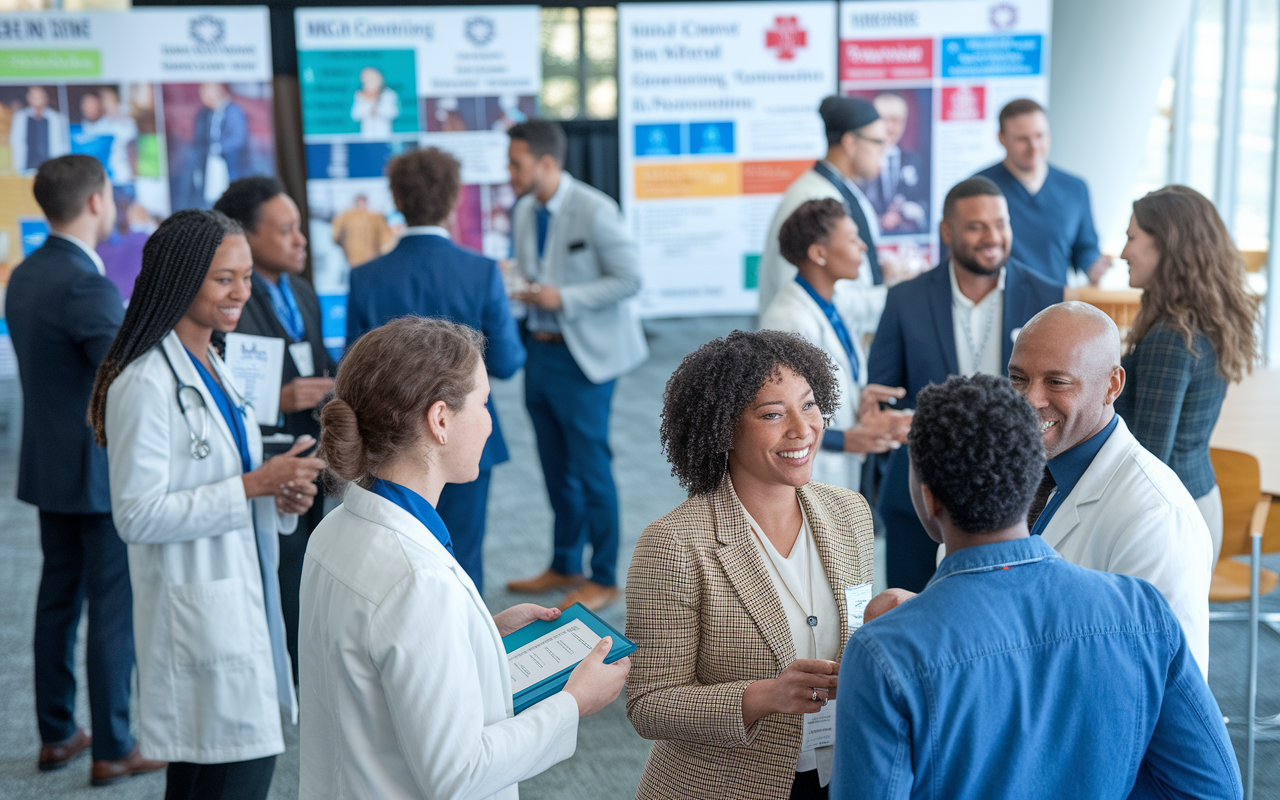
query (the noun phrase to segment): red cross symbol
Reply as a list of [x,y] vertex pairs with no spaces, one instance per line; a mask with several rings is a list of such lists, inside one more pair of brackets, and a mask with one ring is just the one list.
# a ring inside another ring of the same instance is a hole
[[793,60],[797,49],[807,46],[807,34],[805,30],[801,29],[795,16],[775,17],[775,25],[773,29],[766,31],[766,48],[777,48],[776,56],[780,60]]

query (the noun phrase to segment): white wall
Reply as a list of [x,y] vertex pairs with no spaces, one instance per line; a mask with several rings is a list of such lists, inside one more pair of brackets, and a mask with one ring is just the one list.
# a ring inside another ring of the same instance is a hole
[[1177,45],[1189,13],[1190,0],[1054,0],[1050,76],[1050,118],[1053,141],[1051,160],[1056,166],[1083,177],[1089,185],[1098,235],[1105,252],[1118,256],[1118,250],[1108,246],[1122,240],[1131,210],[1133,186],[1140,166],[1149,122],[1155,110],[1158,87],[1173,67]]

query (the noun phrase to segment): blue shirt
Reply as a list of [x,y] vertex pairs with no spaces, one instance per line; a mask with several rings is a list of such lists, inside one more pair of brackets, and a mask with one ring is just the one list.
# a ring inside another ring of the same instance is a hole
[[845,648],[840,670],[831,796],[832,800],[1055,798],[1238,798],[1243,795],[1238,766],[1220,711],[1187,646],[1182,628],[1157,589],[1142,579],[1090,570],[1068,563],[1038,536],[962,549],[947,556],[922,594],[858,629]]
[[263,282],[267,285],[274,313],[291,339],[296,342],[302,340],[305,335],[305,327],[303,318],[290,284],[288,274],[281,274],[276,284],[264,278]]
[[1087,185],[1082,180],[1050,166],[1044,183],[1034,195],[1000,162],[976,174],[991,179],[1001,189],[1007,200],[1013,237],[1011,259],[1019,261],[1058,285],[1066,285],[1068,271],[1072,268],[1085,272],[1100,256]]
[[252,464],[244,418],[243,408],[234,405],[228,394],[221,385],[204,366],[195,355],[187,351],[188,355],[213,399],[230,430],[237,446],[242,464],[242,470],[246,473],[252,471]]
[[379,478],[374,478],[370,491],[392,502],[406,511],[424,525],[427,529],[444,547],[452,556],[454,552],[450,534],[445,524],[434,507],[425,499],[415,492],[399,484]]
[[1111,421],[1099,432],[1083,442],[1051,459],[1047,463],[1047,467],[1057,486],[1032,529],[1031,534],[1041,534],[1055,513],[1083,476],[1118,424],[1119,416],[1114,414]]

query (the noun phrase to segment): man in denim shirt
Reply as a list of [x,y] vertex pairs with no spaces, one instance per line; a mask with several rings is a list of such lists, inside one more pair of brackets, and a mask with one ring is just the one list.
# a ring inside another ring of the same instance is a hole
[[1046,464],[1038,415],[1002,377],[953,377],[920,393],[910,436],[911,494],[919,517],[932,538],[946,544],[948,554],[923,593],[857,630],[842,657],[831,798],[886,798],[1091,798],[1162,797],[1241,798],[1239,770],[1220,712],[1189,651],[1183,631],[1160,592],[1141,578],[1092,571],[1067,562],[1039,537],[1029,535],[1026,516]]

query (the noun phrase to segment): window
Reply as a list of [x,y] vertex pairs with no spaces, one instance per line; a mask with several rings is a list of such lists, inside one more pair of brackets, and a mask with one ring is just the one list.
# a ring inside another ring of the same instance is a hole
[[541,40],[543,71],[543,84],[541,98],[541,113],[550,118],[565,120],[588,119],[614,119],[617,115],[617,15],[615,7],[592,7],[582,8],[544,7],[541,11]]

